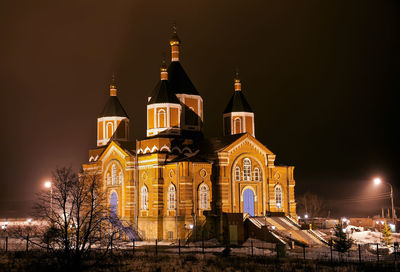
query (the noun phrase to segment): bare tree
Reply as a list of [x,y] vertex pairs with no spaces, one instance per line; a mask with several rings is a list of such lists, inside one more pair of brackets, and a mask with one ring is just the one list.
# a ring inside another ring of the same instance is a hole
[[41,219],[47,222],[47,227],[43,234],[43,242],[49,250],[55,251],[63,253],[65,261],[79,265],[87,255],[92,247],[105,247],[107,252],[114,232],[110,226],[103,192],[100,183],[99,175],[95,173],[90,173],[82,172],[79,174],[74,173],[72,169],[63,167],[55,170],[52,180],[52,192],[47,191],[39,193],[37,202],[35,206],[36,215]]
[[310,217],[312,218],[313,217],[322,216],[322,213],[325,211],[326,207],[325,203],[318,195],[308,192],[306,192],[306,193],[297,197],[297,206],[299,215],[300,214],[306,214]]

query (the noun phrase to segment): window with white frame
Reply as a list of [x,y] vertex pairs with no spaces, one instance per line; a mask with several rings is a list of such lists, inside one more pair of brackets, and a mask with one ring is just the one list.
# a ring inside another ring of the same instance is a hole
[[167,126],[166,121],[166,114],[165,110],[161,109],[158,112],[158,126],[159,128],[163,128]]
[[282,190],[280,186],[276,186],[275,189],[275,197],[276,207],[278,208],[282,208]]
[[120,185],[123,183],[124,175],[123,177],[123,173],[121,170],[119,173],[119,183]]
[[114,127],[113,124],[114,123],[108,122],[107,125],[106,129],[107,133],[107,138],[111,138],[113,135],[114,130],[113,127]]
[[111,185],[111,174],[109,173],[107,173],[107,178],[106,176],[107,181],[107,185]]
[[209,188],[206,184],[202,184],[199,188],[199,208],[204,210],[209,208]]
[[148,190],[146,186],[143,186],[141,189],[141,209],[144,210],[148,210]]
[[256,181],[260,181],[260,172],[259,168],[256,167],[254,170],[254,180]]
[[112,174],[112,185],[116,185],[117,183],[117,168],[116,164],[113,164],[112,167],[111,176]]
[[237,134],[241,133],[241,120],[240,118],[236,118],[234,121],[234,130],[235,134]]
[[241,170],[240,172],[240,168],[238,165],[235,169],[235,180],[238,181],[240,180]]
[[243,180],[248,181],[252,180],[251,179],[251,163],[250,159],[246,158],[245,158],[243,162]]
[[168,209],[170,210],[174,210],[176,206],[175,207],[176,199],[176,192],[175,187],[172,183],[169,187],[168,192]]

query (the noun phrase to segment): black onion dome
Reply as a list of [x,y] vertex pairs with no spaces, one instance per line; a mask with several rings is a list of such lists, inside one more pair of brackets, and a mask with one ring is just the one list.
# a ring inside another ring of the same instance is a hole
[[231,98],[229,102],[224,111],[224,113],[237,112],[253,112],[250,106],[242,92],[243,91],[234,91],[234,93]]
[[175,94],[183,94],[196,95],[200,95],[187,75],[179,61],[174,61],[172,62],[171,62],[168,68],[168,81],[171,91]]
[[153,92],[152,93],[151,99],[149,100],[148,105],[152,104],[163,103],[169,103],[180,104],[180,102],[174,93],[170,90],[168,81],[166,80],[160,80],[160,81],[156,86]]
[[99,115],[98,117],[109,117],[113,116],[124,117],[129,118],[126,112],[122,106],[117,96],[110,96],[107,101],[102,111]]

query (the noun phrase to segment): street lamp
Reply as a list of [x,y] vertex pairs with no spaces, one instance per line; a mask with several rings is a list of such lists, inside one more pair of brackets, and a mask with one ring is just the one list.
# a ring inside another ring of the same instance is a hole
[[45,188],[50,189],[51,196],[50,197],[50,209],[52,212],[52,200],[53,196],[52,183],[50,180],[46,180],[48,181],[45,181],[44,186]]
[[[390,194],[392,210],[392,218],[393,222],[394,220],[396,217],[396,216],[394,208],[393,192],[393,188],[391,184],[387,182],[384,183],[390,186]],[[380,185],[383,181],[382,182],[381,178],[377,177],[376,179],[375,177],[373,181],[375,186],[376,186]]]

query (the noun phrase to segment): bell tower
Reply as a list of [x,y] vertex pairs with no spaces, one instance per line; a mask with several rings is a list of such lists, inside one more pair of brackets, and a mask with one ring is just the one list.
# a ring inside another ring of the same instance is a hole
[[173,34],[169,41],[171,48],[171,62],[168,68],[168,82],[172,91],[179,100],[182,106],[181,119],[181,128],[185,131],[200,132],[203,124],[203,100],[199,93],[184,70],[180,62],[180,49],[181,41],[177,34],[175,25],[173,28]]
[[242,92],[242,87],[238,72],[237,71],[234,80],[234,92],[223,114],[223,121],[224,135],[231,135],[243,133],[248,133],[255,137],[254,113]]
[[163,61],[160,71],[160,81],[155,88],[147,104],[147,135],[148,137],[160,134],[167,135],[177,135],[181,134],[180,119],[182,108],[180,102],[176,96],[171,90],[168,80],[168,74],[165,61]]
[[111,83],[109,87],[109,97],[104,108],[97,118],[97,146],[102,146],[106,145],[111,139],[119,141],[129,141],[129,118],[127,114],[121,104],[117,96],[117,88],[114,75],[113,75]]

